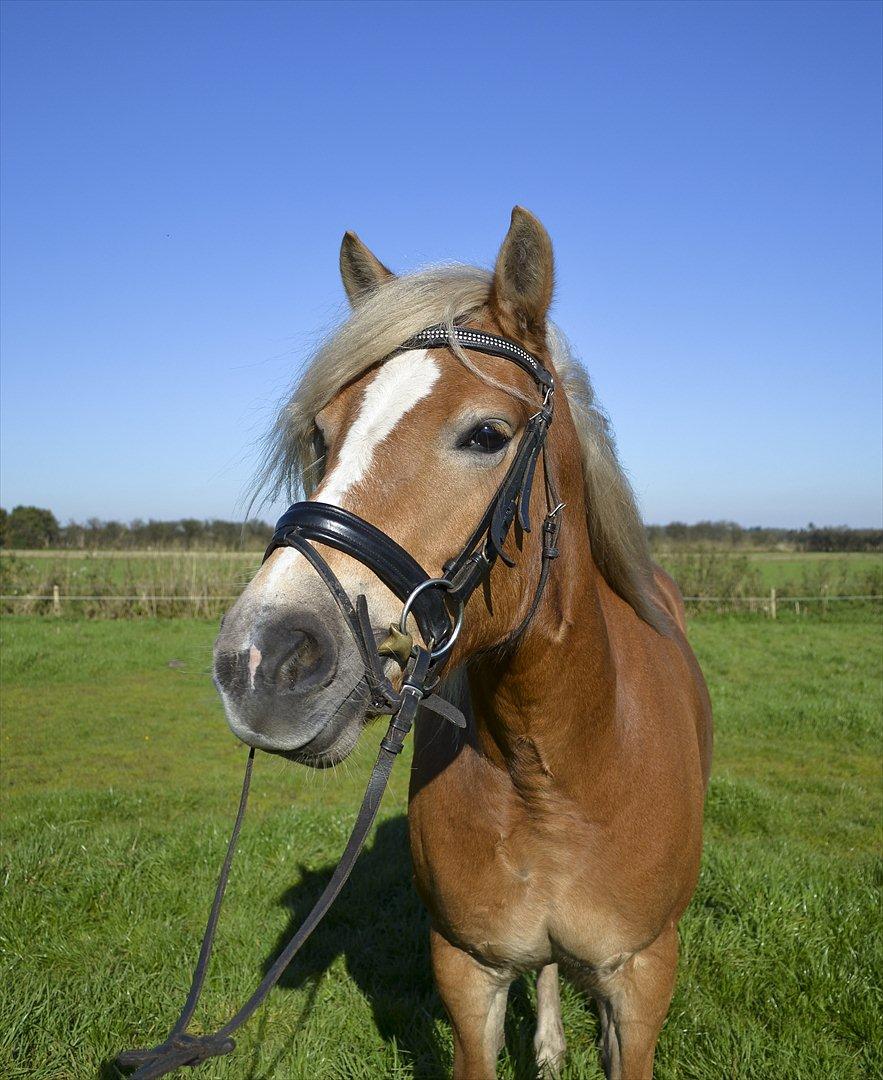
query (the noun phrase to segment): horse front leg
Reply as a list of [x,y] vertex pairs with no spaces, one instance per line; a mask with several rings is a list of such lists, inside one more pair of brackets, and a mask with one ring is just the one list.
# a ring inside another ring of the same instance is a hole
[[633,956],[620,968],[604,978],[600,988],[592,991],[597,1000],[602,1028],[602,1056],[607,1080],[652,1080],[656,1044],[671,1002],[676,974],[678,947],[676,926],[671,925],[651,945]]
[[496,1075],[496,1060],[504,1041],[504,1023],[507,998],[512,976],[483,965],[466,952],[453,945],[434,929],[431,933],[431,957],[437,987],[452,1024],[454,1037],[454,1080],[492,1080]]

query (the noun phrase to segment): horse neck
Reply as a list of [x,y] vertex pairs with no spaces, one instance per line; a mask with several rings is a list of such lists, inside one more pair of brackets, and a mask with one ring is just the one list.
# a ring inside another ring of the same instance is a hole
[[[565,459],[561,468],[560,453],[555,468],[561,499],[567,503],[559,544],[560,555],[552,567],[542,604],[515,648],[505,656],[485,658],[469,670],[476,739],[484,755],[510,772],[516,785],[536,786],[552,778],[557,784],[584,786],[588,770],[604,769],[606,755],[613,751],[616,674],[601,597],[602,578],[591,556],[586,520],[585,494],[581,466]],[[575,445],[565,431],[558,444]]]

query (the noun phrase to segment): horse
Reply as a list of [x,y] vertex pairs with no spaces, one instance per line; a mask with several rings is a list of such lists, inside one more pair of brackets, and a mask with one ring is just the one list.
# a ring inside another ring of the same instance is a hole
[[[602,1062],[608,1079],[652,1077],[656,1044],[674,992],[679,923],[697,884],[712,743],[711,708],[702,673],[687,641],[684,606],[675,583],[651,559],[640,514],[591,383],[549,315],[555,266],[549,233],[531,213],[516,206],[492,272],[458,264],[397,277],[351,232],[342,239],[339,268],[352,313],[313,355],[272,430],[259,477],[267,493],[299,488],[307,500],[344,508],[384,531],[436,578],[473,534],[538,407],[536,386],[524,368],[457,342],[422,349],[411,340],[428,326],[461,327],[507,339],[553,373],[557,393],[542,466],[548,477],[523,495],[534,521],[543,517],[552,483],[559,499],[560,527],[544,587],[544,536],[519,518],[506,538],[507,551],[465,603],[459,636],[451,649],[442,694],[466,715],[464,729],[425,711],[416,723],[408,814],[414,881],[430,917],[430,952],[435,982],[454,1031],[454,1078],[493,1078],[502,1044],[508,988],[521,973],[538,971],[535,1053],[539,1071],[556,1076],[565,1057],[558,975],[568,977],[595,1001],[600,1018]],[[330,767],[348,756],[366,725],[364,668],[338,607],[302,552],[285,545],[273,551],[224,618],[214,649],[214,673],[230,728],[245,743],[314,768]],[[401,600],[357,558],[329,547],[322,552],[349,595],[364,594],[378,643],[401,614]]]

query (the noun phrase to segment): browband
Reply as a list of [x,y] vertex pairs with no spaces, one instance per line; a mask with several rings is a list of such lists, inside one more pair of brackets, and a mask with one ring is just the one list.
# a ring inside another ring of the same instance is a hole
[[481,330],[455,325],[451,327],[440,324],[424,329],[403,344],[402,349],[431,348],[450,345],[452,340],[464,348],[507,359],[515,363],[535,379],[537,383],[545,389],[552,389],[554,384],[552,376],[538,360],[518,344],[507,339]]

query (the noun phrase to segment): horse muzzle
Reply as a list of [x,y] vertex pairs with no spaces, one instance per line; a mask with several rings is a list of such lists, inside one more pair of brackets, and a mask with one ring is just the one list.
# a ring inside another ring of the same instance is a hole
[[333,764],[347,754],[359,736],[365,700],[363,671],[356,648],[349,643],[334,606],[325,604],[320,611],[309,610],[271,611],[255,616],[233,609],[227,616],[215,644],[213,673],[232,732],[247,745],[316,766]]

